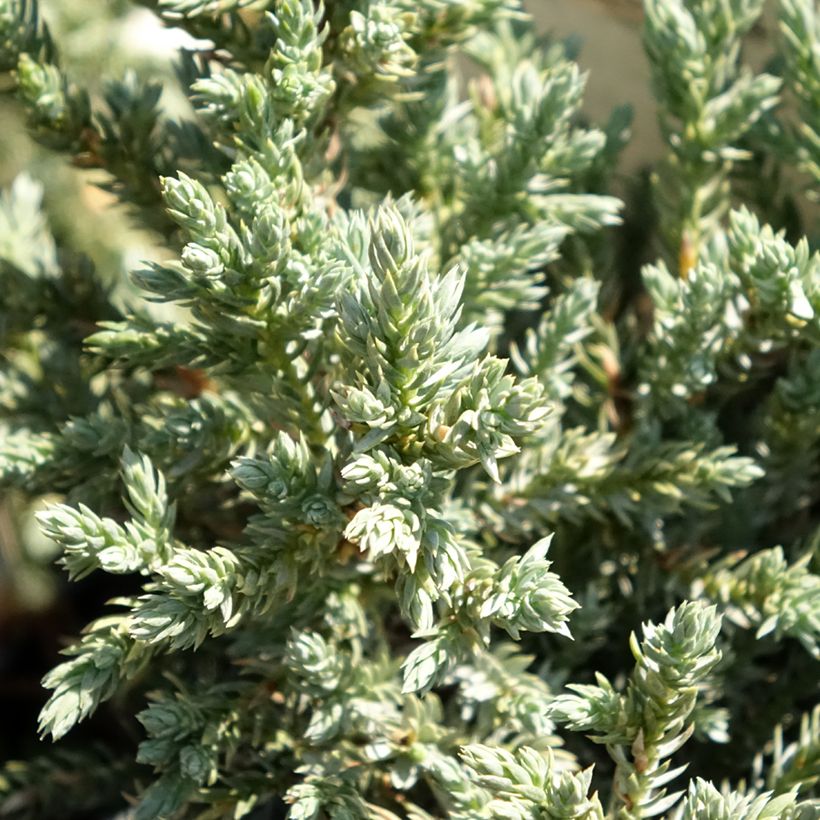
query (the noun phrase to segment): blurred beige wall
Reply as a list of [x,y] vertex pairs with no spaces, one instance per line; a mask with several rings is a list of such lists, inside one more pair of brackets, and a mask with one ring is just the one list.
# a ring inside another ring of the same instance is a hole
[[[582,68],[590,72],[585,100],[585,110],[595,123],[603,123],[614,106],[629,102],[634,108],[633,138],[623,154],[624,170],[632,170],[657,158],[663,150],[650,86],[649,69],[641,43],[642,0],[525,0],[525,6],[535,19],[539,31],[553,34],[560,39],[574,34],[580,37],[582,45],[579,61]],[[770,54],[772,31],[775,27],[770,3],[763,22],[746,40],[744,58],[759,71]]]
[[553,34],[558,38],[576,35],[581,38],[580,66],[589,73],[584,109],[595,123],[603,123],[613,108],[624,103],[632,105],[634,111],[633,136],[623,155],[623,170],[631,170],[656,159],[663,151],[649,81],[649,68],[642,49],[640,28],[641,0],[529,0],[524,4],[535,19],[539,31]]

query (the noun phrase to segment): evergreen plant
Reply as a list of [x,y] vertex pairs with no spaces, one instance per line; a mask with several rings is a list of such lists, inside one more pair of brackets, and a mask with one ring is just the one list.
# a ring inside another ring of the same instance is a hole
[[20,175],[0,200],[0,483],[33,508],[69,579],[109,573],[113,597],[44,678],[40,752],[8,763],[0,776],[0,817],[262,818],[388,820],[565,818],[743,820],[820,818],[820,266],[815,205],[820,187],[820,16],[813,0],[779,0],[771,9],[780,24],[765,73],[744,65],[742,43],[764,12],[764,0],[645,0],[644,38],[666,154],[646,176],[625,181],[617,166],[630,126],[626,108],[598,127],[581,113],[585,81],[570,44],[538,38],[517,0],[141,0],[170,26],[185,29],[201,44],[180,54],[178,80],[192,107],[175,114],[155,81],[132,72],[95,95],[74,82],[34,0],[0,0],[0,69],[35,138],[79,165],[99,169],[133,219],[156,233],[168,250],[132,273],[141,294],[118,298],[86,259],[51,233],[38,181]]

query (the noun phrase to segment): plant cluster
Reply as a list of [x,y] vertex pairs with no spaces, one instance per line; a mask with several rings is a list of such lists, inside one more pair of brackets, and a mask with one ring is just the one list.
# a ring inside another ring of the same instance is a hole
[[[46,676],[40,732],[61,742],[0,772],[0,817],[108,816],[125,806],[136,820],[163,817],[411,818],[711,818],[820,818],[820,716],[816,710],[820,621],[820,255],[805,232],[820,178],[820,18],[812,0],[780,0],[771,71],[755,74],[742,63],[742,41],[763,14],[763,0],[645,0],[644,35],[667,153],[644,186],[621,192],[616,166],[630,126],[625,108],[599,128],[580,113],[585,83],[569,44],[540,40],[516,0],[144,0],[152,11],[202,44],[180,56],[179,80],[192,105],[186,114],[165,109],[159,85],[132,72],[97,98],[73,82],[34,0],[0,0],[0,67],[37,140],[106,175],[109,189],[169,250],[132,274],[142,297],[116,298],[87,261],[51,234],[36,181],[20,175],[0,202],[0,484],[31,505],[72,581],[102,573],[125,576],[115,597]],[[123,740],[71,745],[77,723],[114,720]],[[757,192],[748,177],[757,168],[777,189]]]

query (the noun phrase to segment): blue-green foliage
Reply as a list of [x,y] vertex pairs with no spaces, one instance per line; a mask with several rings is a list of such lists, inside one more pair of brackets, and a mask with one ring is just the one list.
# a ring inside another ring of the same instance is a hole
[[[115,305],[88,265],[52,238],[35,181],[20,176],[0,202],[0,483],[31,503],[71,580],[102,572],[126,576],[129,584],[46,676],[40,733],[58,740],[101,707],[135,718],[121,747],[110,749],[120,788],[113,794],[88,749],[71,764],[96,774],[101,809],[116,811],[118,791],[129,796],[135,818],[236,817],[287,809],[290,818],[733,818],[817,818],[819,719],[806,712],[797,741],[784,743],[783,731],[816,697],[820,604],[817,548],[820,541],[820,254],[741,204],[737,167],[759,161],[759,127],[784,149],[766,159],[800,173],[794,196],[818,177],[818,17],[810,0],[780,2],[782,78],[744,69],[740,45],[762,14],[763,0],[645,0],[645,39],[667,152],[647,193],[660,227],[639,281],[629,273],[648,247],[614,253],[623,219],[634,237],[637,218],[607,191],[622,142],[623,114],[598,129],[580,114],[586,79],[563,44],[538,42],[517,0],[162,0],[148,4],[165,22],[211,41],[179,71],[194,112],[179,122],[165,113],[159,87],[129,74],[100,101],[71,83],[33,1],[0,0],[0,63],[37,139],[108,173],[109,185],[167,243],[168,253],[132,273],[143,298]],[[0,815],[36,817],[60,781],[45,757],[0,774]],[[779,103],[787,86],[801,118]],[[478,79],[459,84],[466,61]]]

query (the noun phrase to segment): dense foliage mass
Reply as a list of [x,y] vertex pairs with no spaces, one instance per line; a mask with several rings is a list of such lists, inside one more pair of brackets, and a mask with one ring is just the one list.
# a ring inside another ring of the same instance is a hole
[[[114,598],[46,676],[40,730],[60,742],[7,767],[0,778],[0,816],[242,817],[341,818],[723,818],[820,818],[820,711],[816,706],[820,650],[820,259],[810,234],[820,178],[820,20],[813,0],[778,0],[769,71],[756,74],[742,62],[741,42],[763,14],[764,0],[645,0],[644,37],[667,155],[648,175],[625,183],[615,172],[630,125],[626,108],[598,128],[580,114],[585,81],[568,44],[538,41],[516,0],[163,0],[143,4],[202,44],[181,54],[178,74],[193,107],[179,118],[164,107],[160,86],[132,72],[98,97],[73,82],[33,0],[0,0],[0,69],[37,139],[82,166],[104,170],[108,187],[169,250],[132,275],[143,296],[116,300],[86,260],[51,235],[38,182],[21,175],[0,200],[0,483],[32,507],[71,579],[115,573]],[[91,732],[71,740],[87,717]]]

